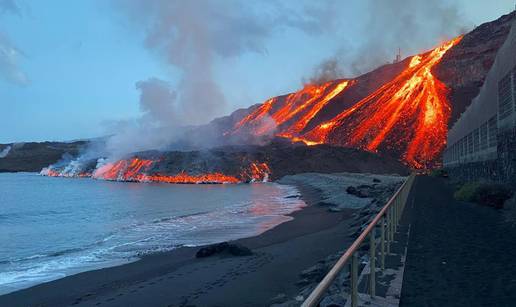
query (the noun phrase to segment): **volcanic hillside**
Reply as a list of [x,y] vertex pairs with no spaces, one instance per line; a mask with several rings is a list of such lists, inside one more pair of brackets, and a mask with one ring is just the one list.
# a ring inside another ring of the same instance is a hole
[[83,154],[88,146],[82,143],[70,143],[12,144],[0,145],[0,171],[32,171],[46,165],[41,174],[52,176],[73,177],[90,177],[99,179],[132,181],[186,183],[263,181],[301,172],[333,172],[346,171],[388,173],[405,173],[405,168],[398,161],[414,168],[430,168],[439,164],[448,129],[476,96],[497,53],[507,36],[516,13],[512,13],[492,22],[481,25],[471,32],[443,43],[434,49],[379,68],[356,78],[334,80],[321,84],[308,84],[298,92],[271,98],[261,104],[238,110],[228,116],[216,119],[207,125],[187,128],[182,139],[171,144],[167,151],[149,151],[116,158]]
[[499,48],[503,44],[515,16],[514,12],[492,22],[481,25],[468,34],[452,39],[425,53],[409,57],[397,63],[385,65],[367,74],[351,79],[340,79],[321,84],[308,84],[298,92],[271,98],[259,105],[253,106],[246,110],[239,110],[228,117],[214,121],[210,126],[216,126],[227,142],[259,142],[272,136],[303,142],[308,145],[326,144],[363,149],[395,157],[414,168],[430,168],[438,164],[445,145],[447,130],[465,109],[479,90]]

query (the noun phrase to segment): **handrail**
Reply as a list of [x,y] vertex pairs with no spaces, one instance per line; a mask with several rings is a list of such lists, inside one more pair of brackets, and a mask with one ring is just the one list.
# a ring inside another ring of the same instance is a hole
[[[381,222],[382,230],[382,258],[383,254],[384,226],[388,226],[386,231],[390,234],[387,237],[387,242],[389,245],[390,238],[393,238],[393,230],[395,231],[397,224],[406,202],[406,198],[414,180],[416,174],[411,174],[404,183],[400,186],[396,192],[349,248],[345,252],[303,303],[301,307],[313,307],[317,306],[324,294],[350,259],[356,261],[354,255],[370,233],[372,238],[371,242],[373,243],[371,247],[372,253],[372,262],[374,263],[375,256],[375,240],[374,231],[376,226]],[[353,283],[353,276],[351,276],[352,280],[352,306],[356,306],[356,279]],[[374,265],[372,267],[372,274],[374,274]],[[351,273],[356,276],[356,271]],[[352,267],[352,272],[354,265],[356,268],[356,262]],[[374,296],[374,291],[370,294]],[[384,222],[387,219],[386,225]],[[374,289],[374,284],[372,288]]]

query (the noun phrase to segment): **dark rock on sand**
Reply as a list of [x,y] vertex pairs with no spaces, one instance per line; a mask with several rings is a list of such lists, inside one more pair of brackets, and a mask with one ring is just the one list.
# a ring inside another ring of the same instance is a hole
[[374,187],[367,185],[361,185],[356,187],[352,186],[347,187],[346,191],[347,193],[355,196],[361,198],[367,198],[371,197],[371,193],[373,189],[374,191]]
[[322,206],[333,206],[336,205],[330,202],[325,201],[321,201],[317,203],[317,205]]
[[288,199],[295,198],[300,198],[300,195],[290,195],[288,196],[284,197]]
[[323,279],[326,274],[327,273],[329,268],[328,264],[322,261],[320,261],[320,262],[313,266],[301,272],[300,276],[304,279],[301,280],[308,280],[312,282],[318,282]]
[[321,302],[320,305],[322,307],[344,307],[346,304],[346,299],[343,297],[347,297],[344,295],[339,293],[339,294],[330,295],[325,297],[324,298]]
[[202,258],[211,256],[217,254],[226,253],[235,256],[244,256],[253,255],[252,251],[248,248],[239,244],[231,244],[227,242],[223,242],[216,244],[211,245],[201,248],[196,254],[196,258]]
[[346,192],[351,195],[353,195],[361,198],[365,198],[365,196],[361,194],[361,193],[356,187],[350,186],[346,188]]
[[277,297],[272,298],[270,303],[273,304],[280,304],[286,302],[288,299],[287,295],[283,293],[281,293],[276,296]]

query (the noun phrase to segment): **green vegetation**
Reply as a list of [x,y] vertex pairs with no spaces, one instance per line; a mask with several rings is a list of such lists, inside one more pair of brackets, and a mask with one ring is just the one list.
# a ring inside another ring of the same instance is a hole
[[434,177],[441,177],[446,178],[448,177],[448,173],[443,169],[433,169],[429,174],[429,176]]
[[454,194],[455,199],[462,201],[472,202],[497,208],[503,208],[505,201],[512,197],[513,191],[508,187],[504,185],[500,184],[489,183],[473,182],[468,182],[459,187],[459,188]]

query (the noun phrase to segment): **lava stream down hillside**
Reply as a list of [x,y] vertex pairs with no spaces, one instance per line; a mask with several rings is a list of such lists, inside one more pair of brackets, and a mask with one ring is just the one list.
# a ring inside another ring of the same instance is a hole
[[302,141],[308,145],[325,144],[358,148],[374,152],[385,152],[393,154],[412,168],[428,168],[436,164],[445,145],[447,130],[451,109],[447,96],[449,91],[444,84],[433,75],[432,70],[441,60],[448,50],[459,43],[462,37],[457,37],[428,52],[411,57],[406,66],[395,78],[386,83],[364,98],[330,119],[317,122],[313,125],[309,125],[334,98],[357,85],[358,80],[337,80],[318,85],[308,85],[300,91],[284,96],[271,98],[238,122],[226,134],[249,133],[256,136],[274,133],[274,135],[296,141]]

